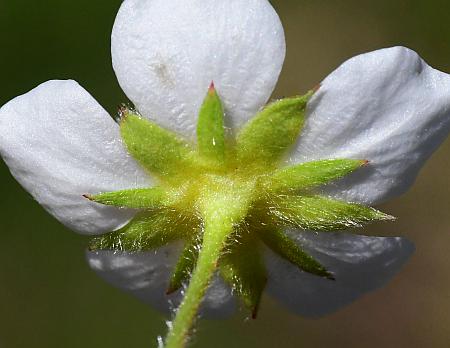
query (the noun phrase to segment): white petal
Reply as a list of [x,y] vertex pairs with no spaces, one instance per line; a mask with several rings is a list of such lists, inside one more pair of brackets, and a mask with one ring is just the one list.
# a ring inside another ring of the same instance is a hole
[[239,127],[261,107],[271,95],[282,66],[285,54],[284,32],[278,16],[267,0],[134,0],[125,0],[117,16],[112,35],[112,53],[113,63],[120,85],[142,114],[155,120],[162,125],[188,136],[195,134],[197,113],[211,81],[215,82],[216,87],[225,104],[228,126]]
[[48,81],[26,94],[16,98],[0,108],[0,152],[15,178],[26,188],[43,207],[69,228],[87,234],[99,233],[114,230],[128,221],[135,212],[104,206],[90,202],[81,196],[85,194],[103,192],[136,187],[149,184],[148,178],[126,151],[121,141],[118,126],[93,98],[74,81]]
[[[182,299],[181,290],[171,295],[166,295],[171,274],[178,258],[180,250],[179,246],[166,246],[155,251],[136,253],[105,251],[87,252],[88,263],[97,274],[106,281],[116,287],[135,296],[142,301],[163,312],[168,314],[177,308]],[[224,284],[220,277],[216,275],[206,294],[200,311],[202,315],[215,318],[229,316],[234,312],[236,305],[230,289]]]
[[309,115],[298,145],[292,157],[293,162],[305,161],[328,158],[345,158],[366,159],[370,161],[369,166],[363,168],[338,184],[331,192],[336,193],[344,191],[341,197],[355,201],[372,204],[381,202],[403,193],[414,181],[422,165],[447,136],[450,130],[450,75],[438,71],[428,66],[415,52],[403,47],[395,47],[369,53],[352,58],[346,62],[324,80],[320,89],[309,104]]
[[268,292],[294,312],[307,317],[318,317],[332,312],[352,302],[365,293],[372,291],[383,286],[395,275],[414,252],[414,245],[404,238],[394,237],[370,237],[341,233],[320,233],[293,231],[289,235],[311,255],[333,273],[336,279],[335,281],[322,278],[301,271],[296,267],[272,253],[268,252],[268,261],[269,275]]

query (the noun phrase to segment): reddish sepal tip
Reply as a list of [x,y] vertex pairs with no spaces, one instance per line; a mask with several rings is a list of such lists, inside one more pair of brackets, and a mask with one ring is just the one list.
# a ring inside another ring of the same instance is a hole
[[252,319],[255,320],[257,319],[258,313],[258,308],[255,308],[252,312]]
[[166,295],[170,295],[177,291],[179,288],[171,287],[169,287],[166,291]]
[[315,94],[321,87],[321,83],[320,83],[316,85],[312,90]]
[[92,196],[88,194],[83,194],[82,196],[87,199],[91,201],[93,200]]
[[214,81],[211,81],[208,91],[212,94],[215,93],[216,90],[215,87]]

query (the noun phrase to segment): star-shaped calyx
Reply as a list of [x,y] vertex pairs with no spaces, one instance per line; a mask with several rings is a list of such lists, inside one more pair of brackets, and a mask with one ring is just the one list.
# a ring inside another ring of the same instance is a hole
[[[203,293],[212,274],[218,268],[222,277],[236,292],[255,317],[266,280],[266,271],[261,254],[261,245],[264,244],[281,257],[294,264],[302,271],[333,280],[333,275],[322,265],[304,251],[282,231],[287,228],[305,229],[319,232],[336,231],[361,225],[376,220],[388,220],[393,218],[372,208],[333,199],[316,193],[319,187],[341,178],[367,164],[367,160],[349,159],[330,159],[285,166],[283,160],[287,152],[296,141],[304,124],[306,106],[314,91],[302,96],[283,99],[268,105],[243,127],[234,139],[227,135],[224,126],[224,111],[217,91],[212,83],[198,115],[197,144],[191,144],[128,109],[123,109],[120,124],[122,138],[130,154],[158,181],[159,185],[154,187],[103,193],[84,197],[101,204],[139,209],[140,211],[131,222],[119,230],[93,239],[90,245],[91,251],[108,249],[132,252],[144,251],[161,247],[176,240],[184,240],[185,246],[171,277],[168,293],[176,291],[186,283],[195,291]],[[196,274],[208,274],[203,281],[195,281]]]

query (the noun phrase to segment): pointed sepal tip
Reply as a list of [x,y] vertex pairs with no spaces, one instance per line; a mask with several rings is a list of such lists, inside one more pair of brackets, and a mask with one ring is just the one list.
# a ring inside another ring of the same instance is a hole
[[216,89],[215,86],[214,81],[211,81],[210,85],[208,89],[208,91],[210,94],[214,94],[216,93]]

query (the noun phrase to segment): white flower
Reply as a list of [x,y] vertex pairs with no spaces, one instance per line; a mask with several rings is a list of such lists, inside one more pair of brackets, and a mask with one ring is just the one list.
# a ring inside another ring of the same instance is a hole
[[[267,102],[277,81],[285,56],[284,31],[277,15],[267,0],[151,0],[125,0],[116,19],[112,35],[112,59],[119,83],[142,115],[190,139],[194,136],[197,114],[208,85],[213,79],[222,98],[230,128],[239,128]],[[393,47],[351,58],[325,79],[309,104],[308,118],[300,139],[288,160],[292,163],[334,158],[368,159],[370,164],[327,189],[330,194],[354,202],[377,204],[403,193],[413,182],[421,166],[446,137],[450,129],[450,76],[428,66],[415,52],[403,47]],[[48,81],[30,92],[11,101],[0,109],[0,152],[15,178],[53,215],[69,228],[85,234],[99,234],[118,229],[129,221],[137,211],[98,205],[83,198],[82,194],[150,186],[153,181],[128,154],[122,143],[118,126],[92,97],[74,81]],[[289,234],[337,277],[336,283],[301,271],[267,251],[269,274],[268,292],[302,315],[315,316],[325,314],[386,283],[399,269],[413,252],[414,246],[404,238],[367,237],[342,233],[320,234],[296,231]],[[176,260],[175,248],[165,247],[156,252],[134,254],[107,252],[88,253],[89,264],[105,279],[162,309],[168,308],[168,300],[179,301],[180,294],[165,296],[170,272]],[[217,278],[204,301],[204,309],[215,314],[227,314],[234,300],[227,288]]]

